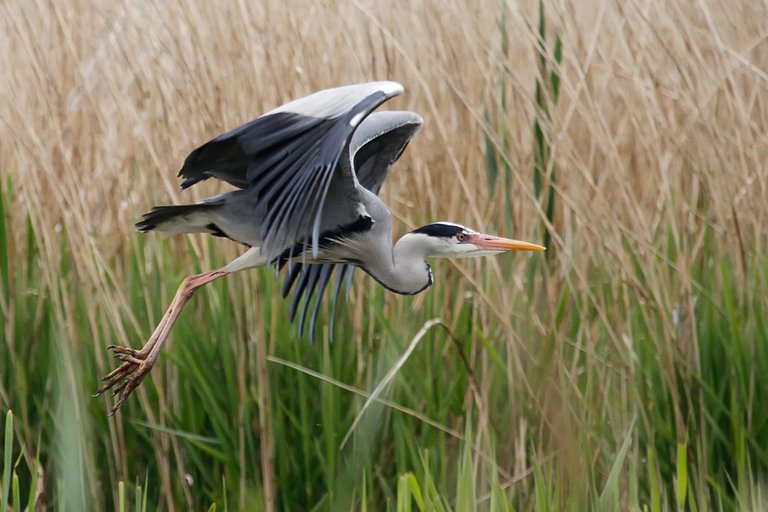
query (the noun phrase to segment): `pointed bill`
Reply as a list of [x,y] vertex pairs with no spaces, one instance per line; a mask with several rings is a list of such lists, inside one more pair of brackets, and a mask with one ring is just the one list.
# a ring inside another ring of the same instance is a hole
[[528,242],[505,238],[484,234],[473,234],[468,236],[466,242],[474,245],[481,250],[506,251],[543,251],[547,249],[540,245]]

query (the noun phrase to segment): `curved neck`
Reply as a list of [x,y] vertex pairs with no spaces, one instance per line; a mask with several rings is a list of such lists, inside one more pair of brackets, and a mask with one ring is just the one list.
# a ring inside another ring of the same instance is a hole
[[365,266],[364,270],[386,288],[393,292],[405,295],[411,295],[419,293],[429,287],[433,282],[431,269],[428,263],[424,259],[426,255],[425,248],[412,238],[407,235],[399,240],[392,249],[392,259],[378,260]]

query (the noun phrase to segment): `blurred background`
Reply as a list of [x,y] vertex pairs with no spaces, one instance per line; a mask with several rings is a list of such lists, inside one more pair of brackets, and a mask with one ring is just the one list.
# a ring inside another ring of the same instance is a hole
[[[136,510],[765,510],[768,461],[768,326],[768,236],[768,7],[764,2],[567,0],[509,2],[456,0],[199,2],[183,1],[29,0],[0,3],[0,315],[0,412],[4,415],[0,501],[10,509]],[[225,188],[209,181],[181,194],[175,175],[190,149],[289,100],[323,88],[371,80],[396,80],[407,90],[383,108],[418,111],[425,124],[395,167],[383,191],[399,234],[433,220],[446,220],[548,246],[548,252],[433,264],[437,285],[415,297],[395,296],[359,274],[330,333],[327,310],[315,344],[297,337],[273,270],[251,271],[207,286],[183,312],[157,369],[114,418],[106,417],[111,400],[90,397],[114,362],[105,347],[114,343],[142,346],[185,275],[222,265],[242,250],[225,239],[136,234],[132,226],[151,205],[190,202]],[[365,399],[391,368],[400,365],[393,380],[364,412]]]

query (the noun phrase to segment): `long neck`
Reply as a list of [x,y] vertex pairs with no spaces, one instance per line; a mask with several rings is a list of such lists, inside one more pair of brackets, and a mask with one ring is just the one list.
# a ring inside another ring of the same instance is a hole
[[392,250],[392,259],[382,259],[365,266],[365,270],[381,284],[391,291],[405,295],[411,295],[419,293],[429,287],[432,283],[432,275],[431,270],[425,259],[424,247],[419,245],[417,241],[407,235],[397,242]]

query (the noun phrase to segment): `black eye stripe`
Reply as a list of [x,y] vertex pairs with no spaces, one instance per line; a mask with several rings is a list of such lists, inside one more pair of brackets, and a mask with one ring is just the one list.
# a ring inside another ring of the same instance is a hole
[[464,233],[465,227],[441,223],[434,223],[418,228],[411,233],[419,234],[423,234],[431,236],[450,238],[456,236],[460,233]]

